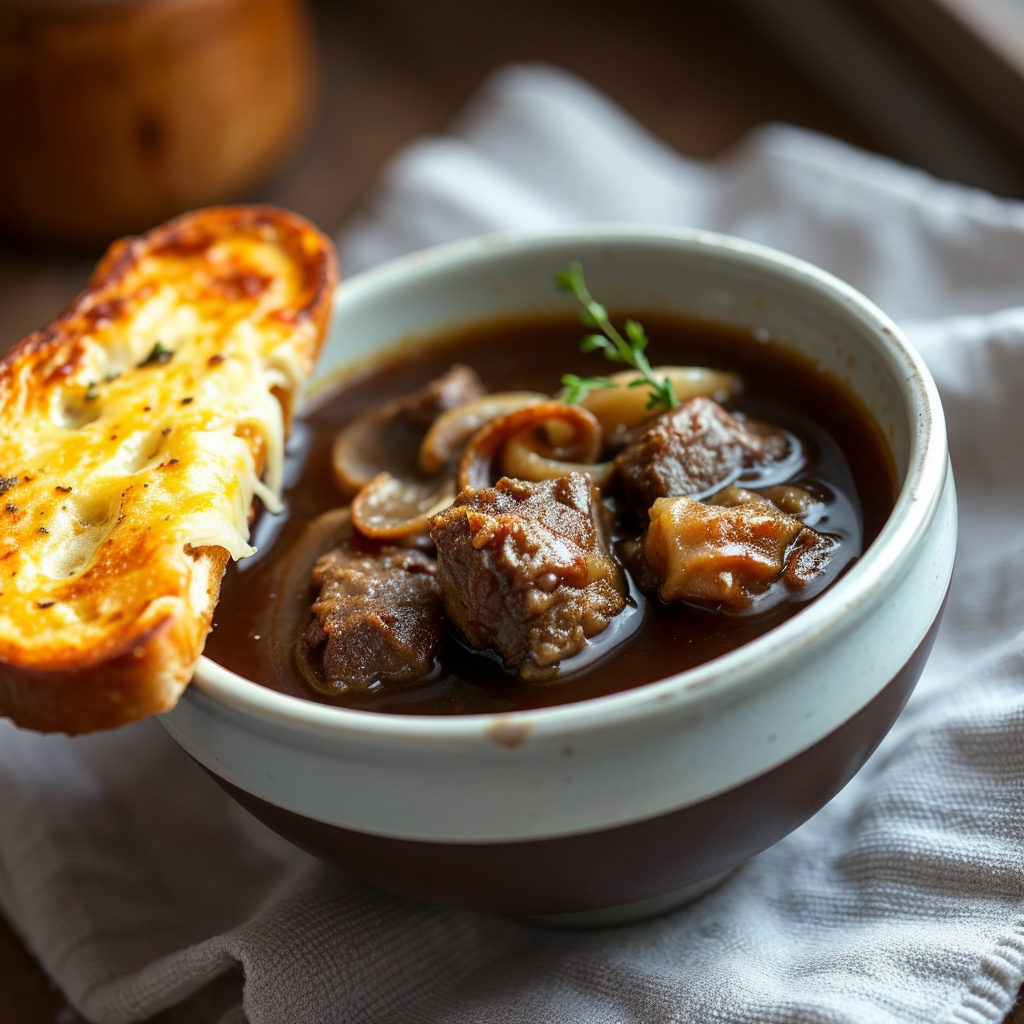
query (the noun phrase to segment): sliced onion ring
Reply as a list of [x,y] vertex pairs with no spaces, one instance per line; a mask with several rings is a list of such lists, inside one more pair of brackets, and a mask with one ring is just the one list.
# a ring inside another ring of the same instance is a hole
[[419,468],[422,473],[431,475],[441,472],[458,458],[471,436],[487,422],[526,407],[550,400],[546,395],[536,392],[518,391],[489,394],[443,413],[434,422],[424,437],[419,450]]
[[[494,467],[500,461],[502,472],[519,479],[534,480],[548,479],[574,472],[588,473],[596,485],[611,472],[611,464],[596,462],[604,446],[599,421],[582,407],[554,400],[547,400],[489,421],[472,436],[460,460],[458,482],[460,488],[491,486]],[[540,428],[555,425],[569,428],[567,438],[557,437],[557,443],[542,436]],[[511,464],[509,447],[511,441]]]
[[574,472],[587,472],[595,486],[604,487],[609,483],[614,472],[614,463],[592,461],[582,462],[568,461],[550,458],[538,452],[537,433],[535,428],[528,427],[510,437],[504,447],[501,464],[504,475],[523,480],[536,481],[564,476]]
[[360,415],[337,434],[332,447],[332,466],[336,483],[346,497],[350,497],[371,481],[378,473],[385,471],[400,475],[414,475],[420,435],[410,424],[402,414],[406,397],[401,397]]
[[[627,430],[657,416],[660,410],[647,408],[651,391],[645,386],[628,386],[641,377],[638,371],[632,370],[612,374],[609,378],[617,387],[591,391],[579,404],[598,419],[607,437],[611,437],[618,430]],[[735,394],[740,389],[741,381],[737,374],[700,367],[659,366],[652,369],[652,375],[656,380],[670,379],[680,404],[694,397],[707,397],[721,402]]]
[[424,481],[414,481],[399,478],[383,471],[361,489],[351,504],[352,525],[362,534],[379,542],[409,546],[429,546],[429,517],[452,503],[456,494],[455,480],[452,474]]

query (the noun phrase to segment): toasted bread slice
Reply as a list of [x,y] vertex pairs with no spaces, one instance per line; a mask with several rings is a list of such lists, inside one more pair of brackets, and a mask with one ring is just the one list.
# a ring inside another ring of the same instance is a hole
[[0,363],[0,713],[29,728],[73,734],[108,728],[171,708],[188,683],[208,632],[226,560],[251,554],[248,523],[254,495],[273,510],[279,501],[285,435],[298,390],[312,368],[327,326],[338,269],[331,242],[298,216],[264,206],[199,210],[109,249],[84,292],[54,322],[20,342]]

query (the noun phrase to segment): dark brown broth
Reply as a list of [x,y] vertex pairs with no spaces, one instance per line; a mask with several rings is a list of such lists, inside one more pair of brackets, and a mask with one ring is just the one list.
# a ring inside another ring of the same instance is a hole
[[[594,642],[593,649],[566,663],[557,681],[527,685],[505,671],[494,657],[468,650],[454,634],[447,635],[432,676],[395,692],[326,699],[305,686],[286,655],[295,638],[274,637],[276,612],[290,596],[280,592],[286,550],[308,522],[339,503],[330,472],[330,447],[335,433],[358,413],[437,378],[456,360],[474,366],[490,390],[529,389],[555,393],[562,373],[599,374],[609,372],[602,357],[579,355],[580,326],[574,318],[563,317],[494,323],[404,354],[313,400],[289,445],[285,515],[261,515],[254,530],[258,555],[228,568],[206,654],[235,672],[278,691],[298,697],[379,712],[427,714],[502,712],[580,701],[639,686],[708,661],[754,639],[799,611],[806,601],[786,601],[758,615],[728,616],[635,595],[638,605]],[[852,395],[807,363],[736,330],[647,314],[641,316],[652,342],[652,361],[665,364],[710,366],[740,373],[745,389],[728,407],[791,430],[808,449],[808,466],[793,482],[807,482],[836,495],[818,529],[844,536],[844,548],[856,558],[878,533],[895,504],[895,474],[878,432]]]

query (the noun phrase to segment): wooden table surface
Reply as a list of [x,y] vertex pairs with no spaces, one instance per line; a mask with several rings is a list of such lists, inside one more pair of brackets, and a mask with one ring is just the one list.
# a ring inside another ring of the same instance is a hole
[[[833,135],[870,149],[881,149],[871,131],[840,109],[725,3],[676,3],[671,0],[632,0],[628,30],[623,27],[621,3],[521,0],[514,4],[481,4],[473,0],[353,0],[324,2],[314,10],[323,64],[322,98],[317,119],[306,145],[289,166],[251,198],[280,203],[310,217],[329,233],[335,233],[362,201],[382,166],[399,147],[419,135],[440,132],[491,70],[507,61],[540,60],[559,64],[581,75],[612,97],[641,123],[686,155],[713,158],[755,125],[784,120]],[[51,318],[83,284],[94,259],[27,252],[0,248],[0,350]],[[74,1023],[80,1021],[12,930],[0,918],[0,1024]],[[231,974],[182,1005],[152,1017],[153,1024],[211,1024],[240,992],[240,977]],[[1009,1020],[1024,1024],[1024,1006],[1019,1002]]]

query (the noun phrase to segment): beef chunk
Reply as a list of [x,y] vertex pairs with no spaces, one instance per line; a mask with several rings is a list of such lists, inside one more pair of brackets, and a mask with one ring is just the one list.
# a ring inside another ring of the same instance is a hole
[[[821,507],[821,501],[809,492],[793,485],[772,486],[757,492],[735,486],[729,486],[707,500],[708,505],[730,508],[745,506],[762,509],[766,514],[798,522]],[[779,579],[791,589],[801,588],[818,576],[840,545],[838,540],[800,523],[801,528],[790,545],[784,569]]]
[[503,477],[491,488],[464,490],[450,507],[433,516],[431,534],[438,550],[438,577],[446,612],[474,648],[494,650],[525,679],[545,679],[555,674],[559,662],[583,650],[588,638],[600,634],[625,607],[627,590],[624,574],[608,552],[601,520],[604,510],[586,475],[576,473],[535,484]]
[[616,467],[627,498],[639,513],[644,514],[658,498],[674,496],[705,497],[732,482],[744,469],[784,458],[789,450],[789,441],[783,432],[753,421],[739,421],[710,398],[696,397],[658,418],[616,457]]
[[687,497],[657,498],[650,512],[651,523],[643,543],[643,554],[647,564],[660,581],[659,592],[664,601],[690,601],[735,613],[749,609],[757,598],[775,585],[798,591],[822,572],[839,542],[819,533],[777,508],[771,501],[750,491],[732,487],[705,503]]
[[423,431],[427,430],[442,413],[483,396],[486,390],[475,371],[465,365],[455,364],[441,377],[430,382],[404,399],[402,404],[405,415],[414,427]]
[[326,693],[348,690],[365,691],[376,682],[409,683],[431,671],[444,629],[444,625],[434,559],[414,549],[384,548],[377,553],[363,552],[346,543],[322,556],[313,567],[313,584],[320,589],[305,638],[314,662],[320,664]]

